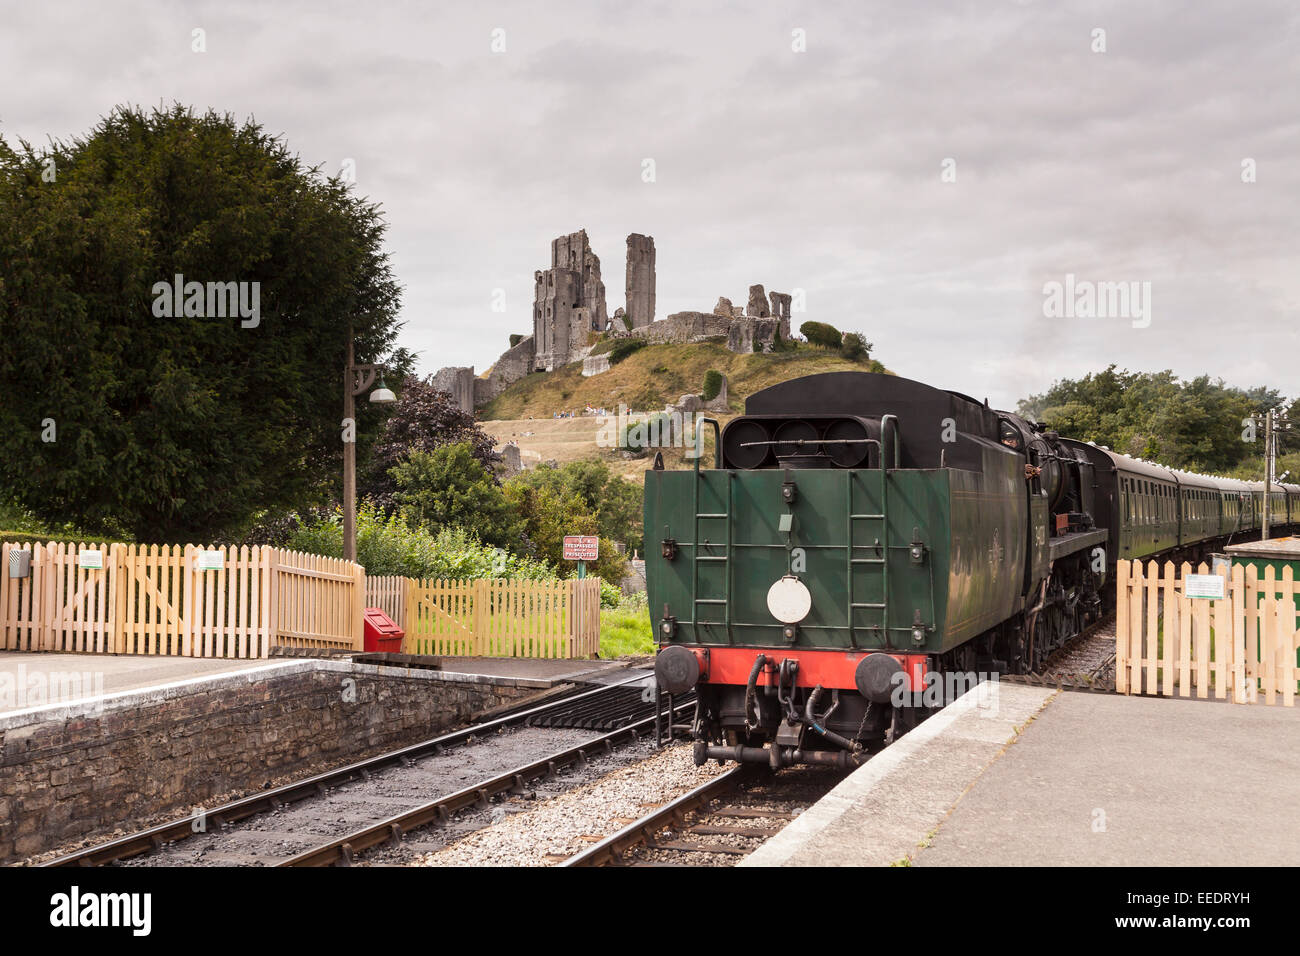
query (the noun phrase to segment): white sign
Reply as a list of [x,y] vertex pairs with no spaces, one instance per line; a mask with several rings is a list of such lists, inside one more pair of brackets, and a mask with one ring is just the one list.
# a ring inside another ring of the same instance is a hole
[[196,570],[221,570],[224,565],[222,552],[214,550],[205,550],[197,553],[196,558]]
[[1219,575],[1199,574],[1190,574],[1184,580],[1185,595],[1189,598],[1214,599],[1223,599],[1225,595],[1225,579]]
[[80,550],[78,554],[78,564],[81,569],[103,569],[103,555],[101,550]]

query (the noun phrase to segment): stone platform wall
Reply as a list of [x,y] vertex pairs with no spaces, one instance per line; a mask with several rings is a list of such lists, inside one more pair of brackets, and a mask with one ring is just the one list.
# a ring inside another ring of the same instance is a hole
[[206,803],[296,779],[435,736],[497,706],[539,693],[546,682],[454,674],[314,660],[270,665],[252,671],[106,697],[100,711],[82,703],[44,708],[39,712],[0,716],[0,863],[12,862],[87,836],[108,837],[116,827],[152,825],[159,816],[181,816]]

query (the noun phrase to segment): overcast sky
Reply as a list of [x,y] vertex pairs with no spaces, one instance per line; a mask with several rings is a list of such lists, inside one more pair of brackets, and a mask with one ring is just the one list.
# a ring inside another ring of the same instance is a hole
[[[709,311],[720,294],[743,304],[749,284],[805,293],[808,318],[863,332],[891,370],[1007,406],[1056,380],[1115,364],[1300,392],[1300,29],[1300,4],[1280,2],[974,2],[500,3],[34,2],[0,0],[0,135],[38,142],[85,132],[117,103],[181,103],[255,117],[309,162],[332,172],[352,158],[358,190],[385,208],[394,267],[405,289],[403,344],[421,353],[421,369],[492,363],[512,332],[531,332],[532,272],[548,265],[551,238],[585,227],[601,260],[610,313],[623,303],[625,238],[630,231],[653,235],[657,244],[658,318],[686,309]],[[1150,282],[1150,318],[1045,316],[1044,285],[1072,274],[1083,282]],[[206,53],[192,52],[194,29],[205,30]],[[496,288],[505,289],[506,312],[491,309]],[[653,159],[655,182],[643,182],[644,160]],[[504,52],[493,52],[494,30],[504,30]],[[1242,182],[1248,159],[1257,181]]]

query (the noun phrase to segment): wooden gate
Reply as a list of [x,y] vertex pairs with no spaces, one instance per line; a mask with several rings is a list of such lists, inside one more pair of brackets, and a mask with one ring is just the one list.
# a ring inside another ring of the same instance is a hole
[[1260,579],[1255,566],[1232,566],[1231,574],[1223,573],[1223,599],[1192,598],[1186,594],[1186,577],[1192,573],[1210,574],[1204,563],[1195,570],[1186,562],[1177,573],[1171,561],[1161,568],[1152,560],[1144,570],[1140,561],[1117,562],[1116,685],[1117,692],[1207,698],[1212,695],[1240,703],[1294,704],[1300,667],[1296,662],[1300,647],[1296,602],[1300,595],[1289,566],[1279,579],[1271,566]]
[[[0,647],[8,650],[45,651],[114,652],[116,647],[117,580],[113,563],[113,546],[47,543],[23,546],[7,544],[0,547]],[[26,577],[10,577],[10,557],[15,551],[29,554],[30,570]],[[100,551],[104,571],[79,567],[77,555],[82,550]]]
[[600,578],[577,580],[541,581],[505,580],[412,580],[408,583],[405,652],[445,656],[488,656],[554,658],[595,657],[599,653]]
[[[365,569],[355,563],[264,546],[203,548],[195,545],[83,545],[53,542],[31,546],[0,545],[0,650],[179,655],[224,658],[265,658],[273,646],[325,649],[361,650]],[[16,550],[30,553],[29,574],[10,577],[9,557]],[[79,554],[90,549],[100,551],[102,568],[80,567]],[[215,558],[210,569],[199,558]]]
[[114,574],[119,575],[122,605],[121,625],[114,648],[115,653],[188,655],[184,614],[187,579],[185,572],[185,549],[180,546],[155,546],[131,550],[114,557]]

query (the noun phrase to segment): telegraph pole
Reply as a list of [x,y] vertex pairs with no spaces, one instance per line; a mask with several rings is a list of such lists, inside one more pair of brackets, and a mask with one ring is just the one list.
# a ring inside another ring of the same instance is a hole
[[[1271,535],[1272,513],[1270,495],[1272,491],[1272,485],[1278,481],[1276,473],[1276,462],[1280,433],[1289,431],[1292,426],[1285,409],[1280,408],[1276,410],[1269,409],[1263,419],[1265,431],[1265,494],[1262,518],[1262,539],[1267,540]],[[1254,421],[1260,422],[1257,416]]]
[[1271,495],[1275,464],[1274,421],[1274,411],[1270,408],[1265,415],[1265,443],[1266,453],[1265,494],[1263,504],[1262,529],[1262,540],[1268,540],[1270,536],[1271,514]]

